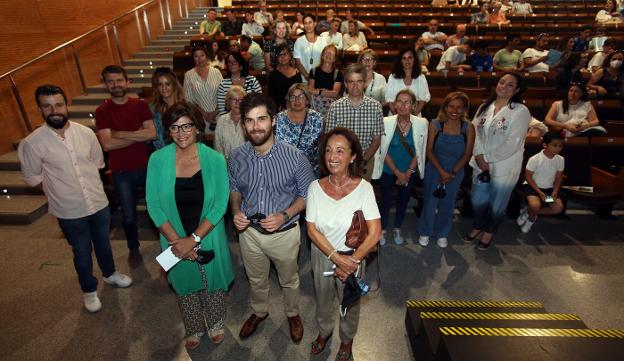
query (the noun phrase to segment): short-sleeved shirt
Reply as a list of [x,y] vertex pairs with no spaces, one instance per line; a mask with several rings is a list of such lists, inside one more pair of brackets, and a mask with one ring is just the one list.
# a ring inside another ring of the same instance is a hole
[[445,51],[442,55],[439,63],[435,70],[440,70],[445,69],[447,60],[453,65],[457,65],[462,63],[466,61],[466,55],[458,50],[458,46],[452,46]]
[[236,19],[233,23],[228,20],[224,21],[222,24],[221,29],[225,36],[230,36],[239,35],[242,33],[242,29],[243,23],[240,19]]
[[[344,34],[347,33],[348,33],[348,20],[345,20],[341,22],[340,28],[340,32]],[[366,25],[362,22],[358,20],[359,21],[356,21],[358,29],[358,30],[362,31],[361,30],[366,28]]]
[[334,44],[338,50],[342,50],[343,48],[343,35],[341,32],[337,32],[331,35],[328,31],[327,31],[320,33],[320,36],[325,38],[328,45],[329,44]]
[[18,149],[18,154],[21,164],[21,171],[25,182],[32,187],[42,183],[43,190],[48,199],[49,211],[55,216],[62,219],[75,219],[84,217],[94,214],[108,205],[108,200],[104,192],[98,169],[105,167],[102,150],[94,132],[90,129],[77,123],[70,122],[64,133],[64,139],[46,124],[38,128],[21,142]]
[[551,158],[547,157],[543,150],[530,158],[529,159],[525,168],[533,173],[533,179],[538,187],[539,188],[544,189],[553,188],[555,177],[557,172],[562,172],[564,169],[564,158],[558,154]]
[[327,73],[322,70],[320,66],[311,70],[309,76],[310,79],[314,79],[314,89],[320,89],[333,90],[334,84],[336,81],[342,84],[343,80],[343,76],[341,71],[337,70],[332,71],[331,73]]
[[262,25],[266,24],[270,25],[273,21],[273,17],[271,13],[267,11],[266,12],[258,11],[254,13],[254,21],[259,24]]
[[470,58],[470,63],[472,67],[472,70],[479,72],[483,71],[490,72],[493,70],[493,57],[489,54],[482,56],[476,53],[473,53]]
[[518,49],[514,49],[511,53],[504,48],[496,52],[494,59],[498,64],[498,66],[506,68],[514,67],[518,67],[519,62],[522,58],[522,54]]
[[353,131],[359,138],[363,151],[367,150],[372,142],[374,136],[380,136],[384,134],[383,119],[383,111],[380,103],[372,99],[365,96],[360,104],[355,108],[348,97],[346,96],[337,100],[331,105],[327,114],[327,132],[337,127],[345,127]]
[[[548,55],[549,50],[540,51],[534,48],[527,48],[522,54],[523,59],[531,58],[532,59],[536,59]],[[549,72],[549,65],[543,62],[541,62],[529,67],[525,68],[526,71],[531,72]]]
[[261,47],[257,43],[253,42],[252,43],[247,51],[251,56],[249,63],[251,67],[256,70],[263,70],[266,66],[264,60],[264,53]]
[[[436,43],[434,44],[426,44],[424,45],[424,49],[429,51],[435,49],[444,50],[444,45],[440,43]],[[436,33],[432,33],[428,31],[424,32],[421,36],[424,38],[428,38],[433,39],[441,35],[446,35],[445,33],[438,31]]]
[[[309,185],[315,178],[309,162],[301,151],[297,150],[294,146],[277,140],[267,154],[259,155],[249,141],[232,151],[228,161],[228,171],[230,179],[230,191],[242,193],[241,211],[249,217],[257,213],[266,215],[283,212],[299,197],[306,199]],[[292,215],[291,220],[283,225],[282,229],[299,220],[299,215]]]
[[368,46],[366,38],[363,32],[359,31],[356,37],[352,37],[349,33],[343,35],[343,48],[346,50],[356,50],[354,49],[350,49],[354,46],[360,47],[359,48],[358,50],[362,50]]
[[250,23],[243,23],[241,32],[243,35],[254,36],[261,36],[264,32],[264,27],[261,25],[254,21]]
[[513,10],[514,14],[519,15],[524,15],[532,13],[532,8],[530,4],[526,2],[524,3],[514,2],[512,8],[513,6]]
[[599,68],[603,66],[604,58],[605,60],[606,56],[603,51],[598,51],[600,52],[596,52],[589,62],[587,67],[591,72],[593,67],[599,67]]
[[301,63],[307,72],[321,64],[320,61],[321,54],[324,48],[327,44],[327,39],[318,35],[314,43],[310,43],[305,36],[300,36],[296,41],[294,45],[294,49],[293,56],[295,59],[299,59]]
[[277,114],[276,118],[275,133],[276,140],[285,142],[294,146],[303,152],[318,176],[320,168],[319,157],[319,143],[323,130],[323,118],[321,114],[315,110],[309,109],[305,122],[300,124],[294,123],[289,120],[287,111],[283,111]]
[[210,33],[216,29],[217,35],[221,30],[221,24],[218,20],[212,21],[206,20],[200,23],[200,28],[202,31],[202,33]]
[[[98,130],[109,129],[112,131],[136,131],[142,128],[145,121],[153,119],[153,116],[147,104],[142,100],[134,98],[128,98],[127,102],[123,104],[116,104],[110,99],[105,100],[103,104],[98,107],[96,111],[96,126]],[[126,147],[109,151],[109,165],[112,171],[143,170],[147,168],[148,154],[148,145],[144,142],[135,142]]]
[[478,12],[477,13],[473,13],[471,16],[471,24],[487,24],[489,21],[489,13]]
[[[271,66],[275,68],[277,66],[277,62],[279,54],[277,53],[277,49],[279,45],[275,40],[268,40],[270,41],[265,41],[263,47],[263,52],[266,53],[270,54]],[[286,39],[286,43],[292,55],[294,45],[293,41],[289,39]]]
[[363,178],[353,191],[341,199],[336,200],[327,195],[320,186],[319,181],[315,181],[310,184],[306,209],[306,220],[311,223],[325,236],[335,249],[339,251],[348,251],[351,249],[345,245],[345,236],[347,231],[351,225],[353,215],[356,211],[361,210],[365,220],[372,220],[381,218],[376,201],[372,185]]

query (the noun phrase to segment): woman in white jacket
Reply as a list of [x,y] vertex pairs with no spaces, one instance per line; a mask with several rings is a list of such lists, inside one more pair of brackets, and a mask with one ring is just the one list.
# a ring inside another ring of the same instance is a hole
[[465,236],[464,241],[470,242],[481,236],[479,243],[479,249],[484,250],[488,248],[500,222],[501,222],[511,194],[521,172],[523,157],[525,137],[531,117],[529,109],[521,103],[521,94],[523,90],[522,79],[517,73],[506,73],[501,76],[497,84],[494,96],[481,105],[473,119],[476,135],[472,158],[470,164],[474,170],[472,185],[471,200],[474,215],[473,220],[473,229]]
[[386,230],[389,226],[389,213],[392,202],[392,194],[396,185],[400,186],[397,196],[396,205],[396,215],[393,228],[394,242],[401,245],[404,241],[400,232],[406,209],[414,184],[418,176],[424,177],[425,152],[427,141],[427,135],[428,123],[426,119],[411,114],[411,110],[417,99],[413,92],[407,88],[399,91],[393,101],[396,105],[397,115],[384,118],[384,134],[381,139],[381,145],[375,157],[375,164],[372,179],[381,179],[382,198],[381,207],[382,234],[380,244],[384,246]]

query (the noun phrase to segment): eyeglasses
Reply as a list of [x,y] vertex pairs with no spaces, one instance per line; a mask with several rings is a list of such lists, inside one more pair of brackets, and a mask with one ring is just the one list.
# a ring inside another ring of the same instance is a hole
[[366,63],[371,62],[375,62],[375,59],[371,57],[364,57],[363,59],[362,57],[362,62]]
[[410,100],[404,100],[406,101],[401,100],[398,100],[395,102],[399,105],[411,105],[414,103]]
[[181,125],[177,125],[173,124],[168,127],[169,132],[172,133],[179,133],[181,129],[183,132],[188,133],[192,131],[192,129],[196,126],[192,123],[186,123]]
[[232,98],[231,97],[230,102],[235,103],[241,103],[243,99],[241,98]]
[[298,95],[293,95],[289,96],[289,100],[293,102],[298,100],[301,101],[305,100],[306,98],[305,94],[302,94]]

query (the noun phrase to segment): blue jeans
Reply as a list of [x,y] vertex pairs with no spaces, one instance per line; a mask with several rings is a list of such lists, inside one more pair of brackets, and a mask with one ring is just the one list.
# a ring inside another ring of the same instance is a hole
[[519,177],[519,173],[514,173],[502,176],[492,176],[490,182],[486,183],[481,182],[477,179],[479,172],[475,171],[472,182],[471,202],[473,209],[473,228],[489,233],[495,233],[504,216],[510,197]]
[[396,213],[395,217],[394,228],[401,228],[405,215],[407,206],[415,183],[417,179],[417,173],[413,173],[411,176],[407,187],[403,186],[396,187],[395,183],[397,179],[393,174],[382,173],[381,180],[381,191],[382,195],[381,210],[381,221],[383,230],[387,229],[389,221],[389,215],[392,204],[392,195],[395,187],[399,188],[396,201]]
[[425,172],[425,178],[423,190],[423,201],[424,203],[418,227],[418,232],[420,236],[427,236],[437,238],[447,238],[452,228],[453,214],[455,207],[457,194],[464,176],[463,170],[459,172],[451,182],[447,183],[445,187],[446,195],[444,198],[437,198],[433,196],[433,193],[438,186],[440,181],[440,176],[433,166],[428,165]]
[[127,247],[130,249],[136,249],[140,246],[138,236],[137,214],[136,209],[139,196],[139,190],[145,188],[146,178],[146,170],[133,170],[131,171],[113,171],[112,173],[119,204],[122,212],[123,226],[127,241]]
[[73,260],[81,288],[84,293],[96,291],[98,282],[93,275],[92,249],[94,249],[98,265],[104,277],[112,275],[115,271],[115,267],[109,238],[110,220],[110,210],[107,205],[106,207],[92,215],[75,219],[58,219],[58,222],[70,246],[71,245],[74,256]]

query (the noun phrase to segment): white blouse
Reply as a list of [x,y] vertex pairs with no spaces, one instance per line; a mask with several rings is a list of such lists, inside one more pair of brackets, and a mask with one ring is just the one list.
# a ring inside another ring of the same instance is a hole
[[221,72],[214,67],[210,67],[208,75],[205,81],[202,79],[194,68],[185,73],[184,82],[184,93],[186,100],[199,106],[206,112],[212,112],[216,110],[217,104],[217,89],[223,78]]
[[395,78],[393,74],[390,74],[388,78],[385,94],[385,98],[387,102],[394,102],[397,94],[399,91],[407,88],[413,91],[418,101],[422,101],[429,102],[431,98],[430,93],[428,87],[428,83],[424,74],[420,74],[416,79],[412,79],[412,83],[408,86],[404,84],[404,79]]
[[370,82],[365,89],[364,95],[371,98],[376,100],[381,103],[385,103],[385,90],[387,85],[386,80],[383,75],[373,71],[373,78]]

